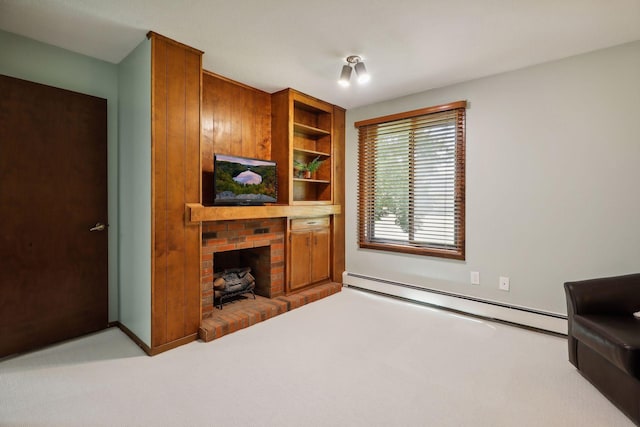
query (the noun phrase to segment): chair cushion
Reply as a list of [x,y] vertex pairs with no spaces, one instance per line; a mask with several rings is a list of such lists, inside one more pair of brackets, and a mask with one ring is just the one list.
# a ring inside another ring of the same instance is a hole
[[640,380],[640,320],[631,315],[622,316],[600,315],[576,315],[573,319],[572,335],[616,366],[634,377]]

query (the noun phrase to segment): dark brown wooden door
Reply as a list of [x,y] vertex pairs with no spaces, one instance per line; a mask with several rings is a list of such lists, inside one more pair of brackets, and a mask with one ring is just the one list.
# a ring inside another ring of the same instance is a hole
[[0,75],[0,356],[21,352],[105,328],[108,322],[107,231],[89,231],[97,223],[107,224],[106,140],[107,136],[106,100]]

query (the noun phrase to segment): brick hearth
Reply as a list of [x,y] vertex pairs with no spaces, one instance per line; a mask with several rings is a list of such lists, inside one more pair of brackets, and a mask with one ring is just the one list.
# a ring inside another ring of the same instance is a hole
[[269,251],[257,251],[259,259],[253,268],[260,267],[262,280],[256,283],[256,293],[267,298],[274,298],[284,294],[284,275],[285,265],[284,242],[284,218],[273,218],[259,220],[243,220],[221,221],[203,223],[202,228],[201,296],[202,312],[202,320],[211,317],[214,309],[213,304],[213,273],[218,270],[214,264],[214,254],[224,252],[256,248],[269,248]]
[[[284,295],[285,258],[285,218],[272,218],[259,220],[239,220],[206,222],[202,224],[201,301],[202,307],[202,317],[199,333],[200,340],[210,341],[333,294],[339,292],[343,286],[339,283],[325,283],[291,295]],[[249,298],[225,304],[222,310],[214,307],[213,274],[222,268],[251,266],[256,278],[256,299]],[[231,265],[236,257],[248,265]],[[236,253],[243,250],[243,254]]]
[[320,285],[292,295],[282,296],[270,299],[258,296],[256,300],[248,299],[234,302],[224,306],[223,310],[214,309],[213,315],[202,321],[199,330],[199,338],[206,342],[213,340],[294,309],[341,291],[342,284],[333,282]]

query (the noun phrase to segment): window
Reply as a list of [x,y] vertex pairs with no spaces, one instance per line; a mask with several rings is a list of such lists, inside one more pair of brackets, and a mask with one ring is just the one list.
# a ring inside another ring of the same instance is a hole
[[362,121],[355,124],[359,131],[359,247],[459,259],[465,258],[465,118],[466,100],[454,103]]

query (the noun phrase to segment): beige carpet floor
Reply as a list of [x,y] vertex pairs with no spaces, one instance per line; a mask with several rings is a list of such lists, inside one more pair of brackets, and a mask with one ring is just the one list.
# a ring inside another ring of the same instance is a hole
[[493,426],[632,426],[629,420],[601,395],[568,363],[565,339],[425,307],[346,288],[342,292],[209,343],[195,342],[151,358],[143,354],[125,335],[115,328],[0,362],[0,426]]

